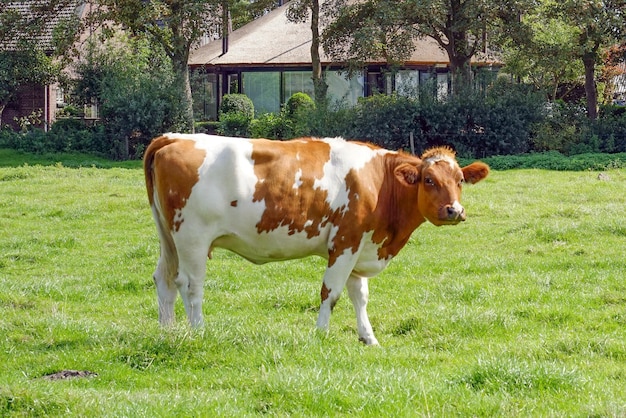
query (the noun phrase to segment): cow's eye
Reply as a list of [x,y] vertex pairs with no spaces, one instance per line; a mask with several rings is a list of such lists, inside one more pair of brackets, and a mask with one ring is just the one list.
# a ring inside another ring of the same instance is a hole
[[428,177],[426,177],[424,181],[425,184],[429,186],[434,186],[435,184],[432,178]]

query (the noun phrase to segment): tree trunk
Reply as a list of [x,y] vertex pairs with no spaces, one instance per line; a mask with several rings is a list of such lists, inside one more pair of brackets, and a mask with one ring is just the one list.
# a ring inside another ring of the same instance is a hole
[[597,120],[597,93],[595,79],[595,70],[596,54],[592,52],[589,52],[584,54],[582,58],[585,70],[585,87],[586,99],[588,118],[591,120]]
[[456,55],[454,52],[449,52],[451,80],[451,92],[453,96],[461,93],[471,86],[472,76],[471,72],[470,59],[463,56]]
[[321,64],[321,60],[319,51],[320,47],[319,22],[319,15],[320,9],[319,0],[312,0],[311,5],[311,24],[312,40],[311,49],[312,73],[315,101],[317,105],[320,105],[326,101],[327,85],[323,77]]
[[184,119],[184,128],[189,132],[194,133],[194,127],[193,102],[192,96],[189,72],[188,66],[189,48],[177,48],[172,58],[174,70],[177,78],[177,83],[179,87],[181,94],[182,115]]

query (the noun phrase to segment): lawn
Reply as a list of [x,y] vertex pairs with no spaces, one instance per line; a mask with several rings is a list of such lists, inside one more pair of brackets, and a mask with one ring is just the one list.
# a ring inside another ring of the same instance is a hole
[[[486,181],[464,189],[464,202],[469,220],[455,227],[422,226],[387,270],[370,282],[370,317],[381,347],[367,347],[358,342],[354,313],[346,294],[337,305],[327,334],[314,330],[324,263],[317,258],[255,266],[226,251],[215,251],[205,282],[205,329],[197,332],[186,327],[181,300],[176,304],[177,326],[162,330],[157,323],[156,292],[151,278],[158,256],[158,241],[149,209],[139,163],[116,164],[69,156],[32,159],[3,151],[0,173],[0,416],[296,416],[626,416],[626,169],[607,170],[599,180],[597,171],[495,170]],[[53,380],[48,375],[65,370],[87,371],[88,376]]]

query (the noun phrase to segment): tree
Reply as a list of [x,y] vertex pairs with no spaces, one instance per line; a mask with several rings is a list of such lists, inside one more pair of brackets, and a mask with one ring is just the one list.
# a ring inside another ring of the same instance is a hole
[[310,18],[311,22],[310,24],[312,36],[312,41],[310,50],[312,66],[312,76],[315,100],[319,106],[326,102],[326,95],[328,87],[323,77],[320,54],[320,0],[296,0],[291,3],[287,12],[287,18],[294,23],[304,22]]
[[566,85],[573,86],[578,85],[578,80],[583,71],[582,64],[576,58],[575,41],[576,33],[574,29],[560,20],[547,15],[545,6],[541,6],[534,13],[523,16],[526,26],[530,31],[529,36],[521,42],[517,38],[516,43],[509,39],[502,44],[502,56],[505,63],[505,71],[520,80],[534,85],[537,89],[545,91],[551,101],[565,97],[569,91],[561,88]]
[[125,34],[119,33],[108,42],[101,44],[90,43],[87,48],[88,58],[77,65],[75,70],[77,74],[73,91],[76,100],[80,103],[98,102],[100,114],[109,142],[105,151],[112,157],[124,159],[140,156],[144,148],[154,136],[177,127],[180,101],[176,100],[179,94],[171,62],[162,49],[139,37],[129,37]]
[[526,31],[520,30],[522,25],[518,18],[523,11],[532,6],[532,0],[519,0],[504,3],[496,0],[404,0],[393,2],[382,0],[362,0],[357,2],[345,0],[333,0],[332,14],[336,17],[323,33],[323,48],[336,60],[345,60],[355,62],[363,62],[368,59],[381,58],[389,62],[401,62],[407,59],[415,48],[413,40],[422,37],[429,37],[435,40],[448,55],[452,77],[453,93],[471,82],[470,62],[475,55],[487,52],[487,39],[505,37],[518,37]]
[[626,0],[572,0],[558,1],[546,0],[553,15],[573,28],[576,35],[574,44],[576,57],[582,61],[584,67],[586,103],[588,118],[594,121],[597,117],[597,110],[598,96],[595,76],[596,66],[601,63],[604,50],[621,40],[626,32]]
[[622,42],[621,44],[617,44],[607,49],[603,58],[603,66],[601,71],[600,80],[605,84],[604,97],[604,104],[611,104],[614,98],[613,96],[615,89],[615,83],[616,77],[624,75],[626,72],[624,68],[624,64],[626,60],[626,42]]
[[103,25],[106,29],[111,29],[110,22],[116,23],[129,30],[131,34],[144,34],[163,49],[172,62],[176,78],[176,83],[182,93],[180,99],[184,106],[184,111],[187,129],[193,132],[193,110],[188,65],[188,61],[191,48],[205,35],[220,34],[222,0],[153,0],[149,1],[137,0],[95,0],[96,9],[92,15],[90,21]]

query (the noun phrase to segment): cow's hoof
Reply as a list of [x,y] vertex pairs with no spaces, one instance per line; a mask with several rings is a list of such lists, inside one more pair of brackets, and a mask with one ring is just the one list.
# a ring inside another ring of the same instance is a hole
[[378,340],[373,336],[369,336],[365,337],[361,337],[358,339],[366,345],[371,346],[378,346],[379,344]]

